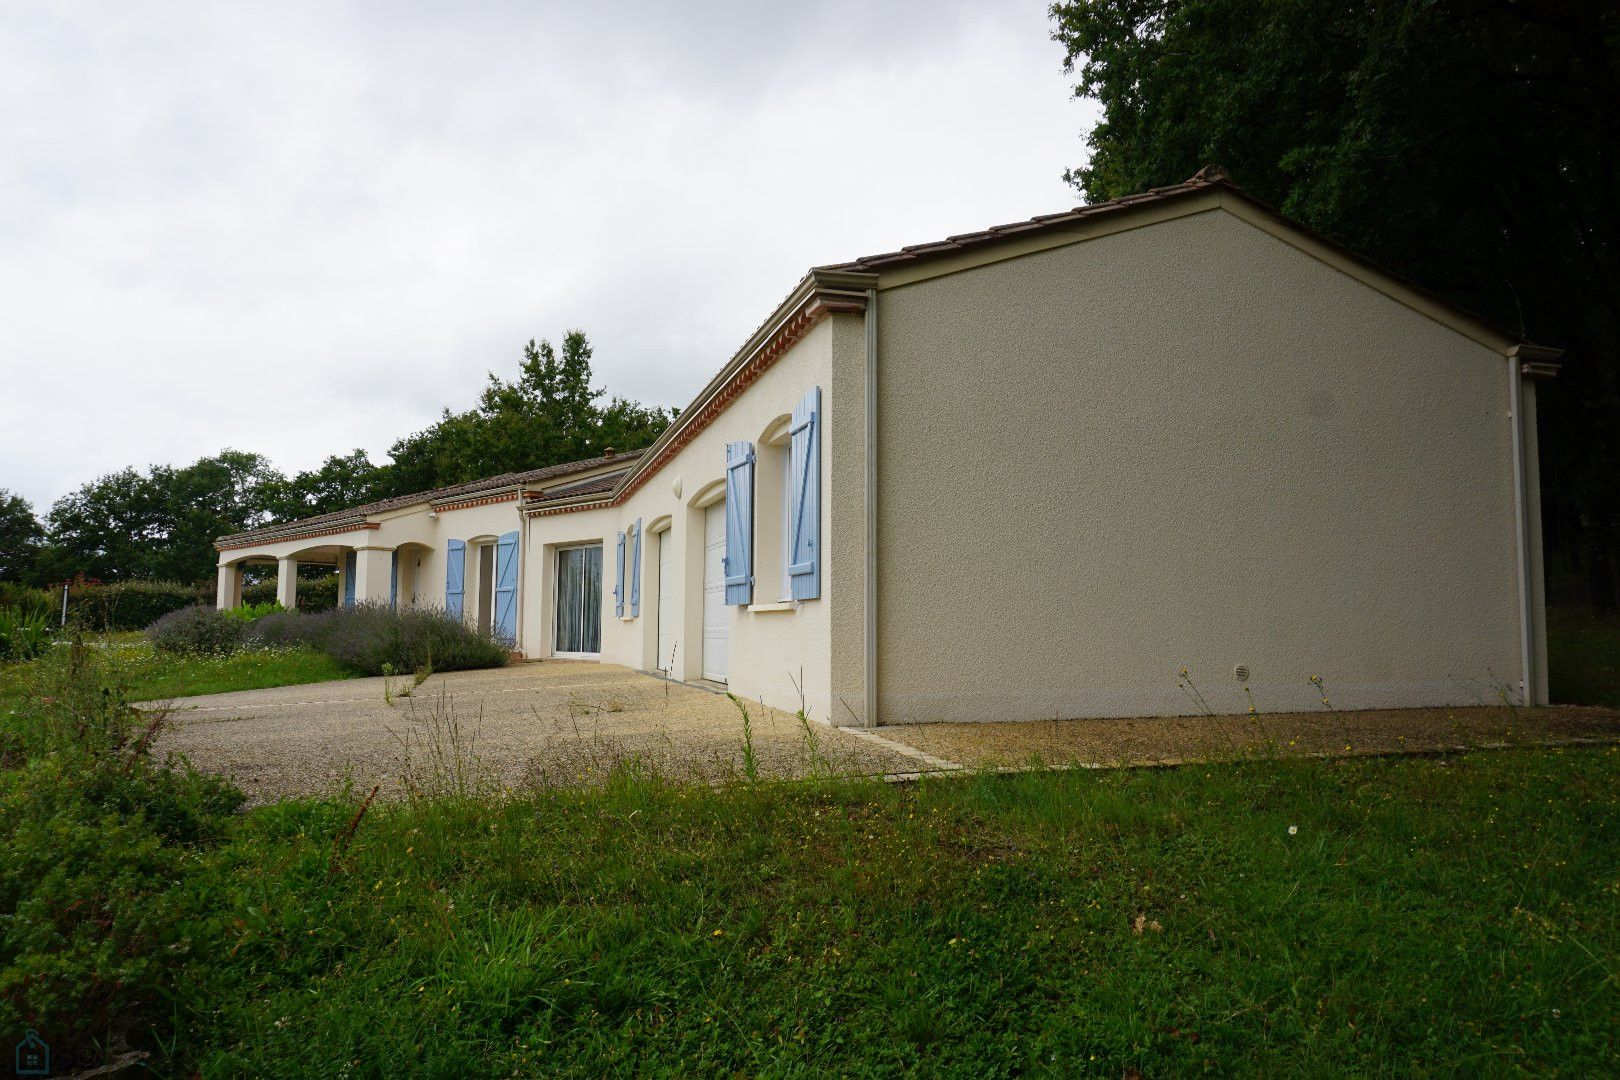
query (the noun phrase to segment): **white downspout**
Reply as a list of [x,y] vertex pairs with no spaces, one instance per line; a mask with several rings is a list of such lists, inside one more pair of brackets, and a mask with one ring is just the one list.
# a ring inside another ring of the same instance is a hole
[[1525,455],[1522,410],[1522,373],[1520,357],[1509,355],[1510,394],[1510,413],[1512,432],[1513,481],[1518,555],[1517,571],[1520,605],[1521,703],[1529,706],[1534,683],[1532,652],[1532,610],[1528,512],[1525,493]]
[[520,488],[518,495],[518,511],[520,519],[520,549],[516,554],[516,591],[514,649],[528,660],[528,654],[525,642],[525,601],[527,570],[529,550],[530,515],[522,511],[523,493]]
[[869,729],[877,726],[877,505],[876,494],[877,472],[876,402],[877,308],[877,291],[875,287],[866,289],[865,331],[865,518],[864,627],[864,726]]

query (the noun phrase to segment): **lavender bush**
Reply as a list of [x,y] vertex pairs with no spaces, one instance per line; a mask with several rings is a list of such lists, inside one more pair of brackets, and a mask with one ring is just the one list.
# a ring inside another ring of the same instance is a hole
[[374,676],[383,674],[385,664],[395,671],[414,671],[426,665],[441,671],[503,666],[509,659],[509,646],[487,634],[478,633],[434,606],[417,606],[396,610],[385,604],[362,604],[309,615],[292,612],[276,613],[255,621],[250,628],[251,639],[267,645],[307,645]]
[[240,647],[249,628],[247,623],[205,606],[192,606],[167,613],[146,628],[145,633],[158,651],[187,655],[230,655]]

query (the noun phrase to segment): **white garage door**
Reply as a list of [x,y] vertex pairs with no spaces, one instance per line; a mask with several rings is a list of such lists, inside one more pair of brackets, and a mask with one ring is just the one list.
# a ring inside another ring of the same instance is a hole
[[673,546],[671,542],[672,530],[666,529],[656,535],[658,547],[657,638],[654,668],[669,672],[673,644],[671,622],[673,614],[670,606],[672,586],[671,573]]
[[726,550],[726,505],[723,501],[708,508],[705,519],[705,546],[703,612],[703,643],[702,674],[705,679],[720,682],[727,682],[729,613],[725,604],[724,565]]

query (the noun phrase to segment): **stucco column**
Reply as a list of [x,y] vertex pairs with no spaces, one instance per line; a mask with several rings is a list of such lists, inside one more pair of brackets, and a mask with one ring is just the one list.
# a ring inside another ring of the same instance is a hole
[[241,606],[241,580],[240,567],[236,564],[226,564],[218,566],[217,575],[217,606],[219,610],[228,610]]
[[370,602],[386,604],[390,597],[392,549],[378,547],[356,548],[355,599],[357,604]]
[[297,610],[297,577],[298,563],[296,559],[291,557],[278,557],[277,603],[289,610]]

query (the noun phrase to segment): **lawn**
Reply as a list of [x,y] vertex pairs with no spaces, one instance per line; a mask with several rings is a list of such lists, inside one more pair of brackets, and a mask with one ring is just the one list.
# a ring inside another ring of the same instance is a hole
[[368,813],[333,865],[352,807],[299,803],[254,812],[213,859],[197,902],[230,912],[191,930],[192,961],[175,994],[181,1062],[210,1075],[570,1074],[805,1075],[1146,1075],[1227,1074],[1479,1076],[1523,1070],[1597,1076],[1620,1069],[1614,1038],[1620,1027],[1620,755],[1613,749],[1481,753],[1449,758],[1274,762],[1169,770],[990,775],[899,785],[826,782],[803,786],[684,788],[623,774],[605,787],[507,803],[453,802]]
[[[127,701],[163,700],[207,694],[346,679],[364,674],[326,654],[304,647],[250,649],[228,656],[182,656],[158,653],[140,633],[89,636],[89,643],[108,657],[110,678],[121,687]],[[0,666],[0,700],[7,696],[7,688],[18,686],[34,677],[26,665]]]
[[446,741],[418,796],[386,805],[353,798],[283,803],[244,812],[229,785],[150,758],[151,719],[122,709],[114,685],[126,662],[110,649],[53,653],[0,719],[0,1030],[36,1029],[65,1063],[94,1064],[104,1050],[144,1049],[157,1076],[676,1075],[1178,1076],[1191,1074],[1468,1076],[1620,1074],[1620,746],[1515,749],[1422,757],[1271,760],[1173,768],[955,775],[902,784],[828,777],[807,783],[680,785],[628,766],[589,787],[508,794],[482,791]]

